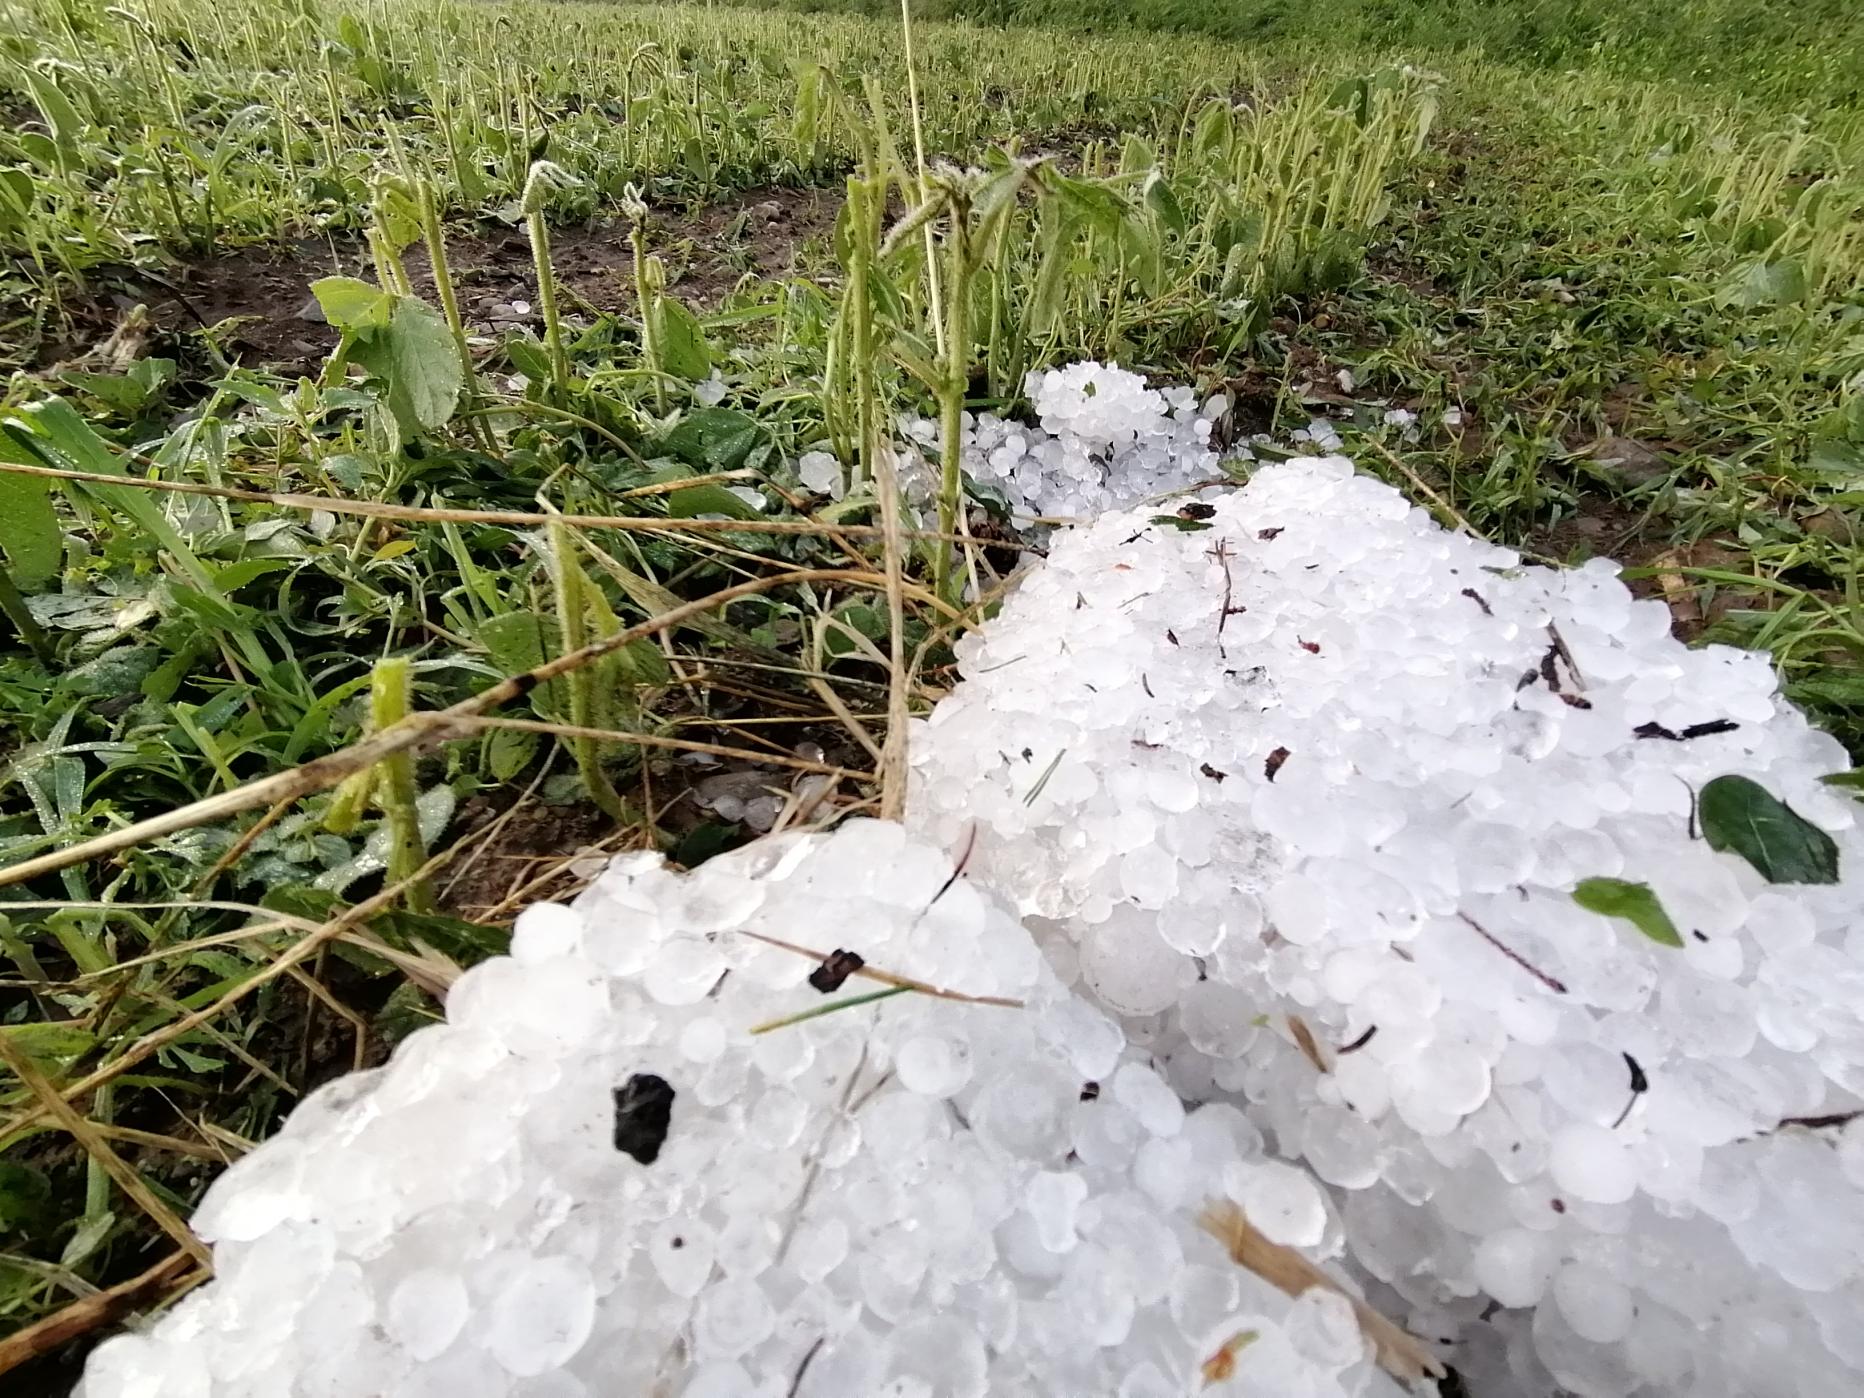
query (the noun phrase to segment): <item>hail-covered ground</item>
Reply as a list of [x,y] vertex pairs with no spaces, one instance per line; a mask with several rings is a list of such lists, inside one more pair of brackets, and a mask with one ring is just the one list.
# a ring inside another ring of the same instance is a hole
[[1026,516],[1099,516],[1057,535],[996,618],[960,645],[964,681],[915,732],[907,829],[855,820],[828,834],[779,834],[680,876],[646,855],[622,858],[573,906],[527,910],[509,956],[470,971],[449,996],[448,1022],[410,1038],[387,1067],[332,1084],[214,1186],[194,1223],[215,1246],[219,1278],[149,1330],[97,1350],[85,1398],[187,1395],[895,1395],[1262,1394],[1299,1398],[1393,1391],[1395,1322],[1439,1349],[1475,1398],[1845,1394],[1864,1376],[1864,846],[1848,799],[1821,783],[1846,756],[1780,698],[1764,656],[1676,643],[1661,603],[1635,601],[1609,564],[1558,572],[1447,530],[1338,456],[1260,466],[1240,490],[1219,473],[1215,402],[1089,364],[1032,381],[1041,426],[979,419],[966,465]]

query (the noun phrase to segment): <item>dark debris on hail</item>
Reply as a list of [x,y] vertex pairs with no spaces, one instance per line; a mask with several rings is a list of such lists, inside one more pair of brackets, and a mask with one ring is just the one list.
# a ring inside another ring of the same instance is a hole
[[817,991],[826,994],[839,990],[847,979],[865,966],[865,961],[858,953],[844,949],[837,949],[829,954],[808,976],[808,984]]
[[636,1073],[623,1085],[613,1090],[615,1148],[643,1165],[654,1163],[669,1132],[675,1089],[662,1077],[649,1073]]

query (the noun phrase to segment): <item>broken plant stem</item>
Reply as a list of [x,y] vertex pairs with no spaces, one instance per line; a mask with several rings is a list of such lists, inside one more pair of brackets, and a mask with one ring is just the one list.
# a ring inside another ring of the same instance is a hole
[[568,355],[564,344],[545,213],[549,191],[570,181],[571,177],[549,161],[537,161],[531,167],[521,201],[536,276],[539,310],[543,321],[545,345],[550,359],[554,392],[559,400],[566,398],[571,373]]
[[[553,581],[563,655],[579,652],[588,647],[588,580],[575,556],[574,536],[558,521],[548,527]],[[585,734],[569,739],[572,754],[591,798],[607,814],[618,821],[626,821],[628,813],[602,765],[600,742]],[[597,669],[578,667],[565,677],[571,726],[585,730],[595,728]]]
[[120,1322],[140,1310],[184,1292],[208,1277],[191,1253],[184,1249],[168,1256],[139,1275],[110,1288],[86,1295],[31,1325],[0,1340],[0,1376],[56,1352],[76,1340]]
[[[402,883],[390,883],[372,896],[338,914],[244,980],[233,985],[212,1002],[143,1036],[117,1057],[76,1082],[59,1089],[0,1125],[0,1150],[13,1143],[19,1134],[49,1114],[64,1124],[73,1116],[88,1134],[89,1125],[69,1104],[119,1077],[173,1043],[211,1023],[252,992],[284,976],[335,939],[343,938],[354,927],[393,907],[408,887]],[[417,872],[416,880],[425,880],[459,850],[459,844],[430,858]],[[10,1040],[0,1034],[0,1060],[11,1050]],[[196,1248],[202,1245],[182,1226]],[[158,1197],[154,1202],[165,1209]]]
[[748,1032],[755,1036],[845,1010],[912,992],[914,987],[897,984],[881,990],[848,997],[815,1006],[795,1014],[763,1022],[752,1027]]
[[[942,460],[937,525],[941,533],[955,532],[961,499],[963,410],[970,369],[970,333],[969,318],[973,265],[971,253],[970,201],[955,184],[946,190],[949,216],[947,253],[949,277],[944,288],[945,306],[944,361],[939,392]],[[933,590],[942,597],[948,595],[953,546],[942,540],[934,545]]]
[[1550,990],[1558,994],[1567,994],[1567,988],[1563,982],[1542,971],[1517,952],[1507,946],[1467,914],[1459,911],[1458,917],[1476,932],[1495,949]]
[[904,638],[903,549],[898,481],[892,452],[882,438],[879,390],[874,374],[873,307],[870,280],[874,254],[879,245],[884,189],[880,175],[849,177],[849,293],[853,314],[854,360],[862,461],[879,494],[884,540],[889,629],[888,721],[880,765],[881,817],[897,821],[903,817],[906,790],[907,668]]
[[427,249],[437,297],[449,328],[461,366],[464,404],[482,448],[489,453],[497,447],[486,418],[474,411],[480,402],[475,366],[448,261],[438,202],[430,181],[422,177],[414,186],[423,237]]
[[[919,199],[923,203],[930,197],[920,101],[918,93],[910,0],[900,0],[904,59],[907,82],[908,104],[913,137]],[[935,238],[929,221],[921,231],[924,246],[930,320],[935,334],[935,348],[941,356],[946,352],[945,332],[941,315],[941,292]]]
[[[389,836],[385,873],[392,882],[409,882],[407,906],[418,913],[431,910],[431,891],[413,876],[426,857],[419,819],[413,755],[406,749],[385,756],[379,765],[375,792],[385,815]],[[411,667],[406,657],[392,657],[376,663],[371,680],[371,730],[379,733],[407,720],[411,709]]]
[[629,237],[640,327],[642,360],[653,376],[653,390],[657,410],[664,413],[667,407],[662,348],[660,337],[660,298],[664,282],[664,273],[656,259],[648,257],[645,246],[645,233],[648,210],[638,190],[631,183],[624,191],[623,207],[629,218]]

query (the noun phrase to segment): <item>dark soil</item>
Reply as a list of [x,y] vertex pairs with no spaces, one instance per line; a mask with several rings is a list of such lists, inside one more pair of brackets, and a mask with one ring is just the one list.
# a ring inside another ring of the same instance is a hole
[[[130,308],[145,303],[157,335],[181,335],[225,324],[217,340],[227,357],[292,372],[313,372],[337,342],[337,333],[323,322],[309,283],[331,275],[372,276],[367,248],[358,237],[345,235],[243,249],[145,276],[128,267],[116,269],[115,288],[76,312],[73,335],[49,357],[68,361],[96,347]],[[830,236],[840,201],[828,190],[766,187],[690,211],[661,211],[653,217],[648,245],[668,264],[669,291],[701,310],[716,308],[746,275],[778,277],[797,271],[806,245]],[[447,257],[464,317],[477,333],[539,322],[533,256],[523,228],[491,222],[451,234]],[[564,226],[551,231],[551,262],[568,314],[602,314],[628,310],[634,304],[632,256],[624,224]],[[424,248],[409,248],[404,260],[417,294],[433,299],[433,279]]]
[[[462,871],[456,879],[444,871],[437,878],[441,911],[466,920],[477,920],[506,899],[513,889],[542,872],[550,860],[571,855],[612,833],[615,821],[588,802],[564,805],[530,804],[517,811],[487,843],[461,857]],[[500,803],[477,796],[467,801],[450,839],[471,833],[498,818]]]

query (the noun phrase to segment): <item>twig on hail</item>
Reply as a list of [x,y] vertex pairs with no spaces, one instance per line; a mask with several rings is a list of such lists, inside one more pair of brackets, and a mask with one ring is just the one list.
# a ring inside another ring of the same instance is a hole
[[1233,1261],[1293,1297],[1317,1286],[1348,1297],[1363,1334],[1373,1346],[1379,1365],[1397,1380],[1409,1384],[1426,1377],[1443,1378],[1446,1368],[1420,1341],[1344,1289],[1315,1264],[1290,1247],[1273,1242],[1249,1223],[1241,1208],[1231,1200],[1211,1200],[1199,1216],[1199,1225],[1225,1248]]
[[[888,972],[863,964],[849,974],[880,982],[884,985],[956,1002],[1008,1008],[1024,1008],[1024,1001],[1015,998],[970,994],[936,986],[926,982]],[[740,934],[754,940],[822,962],[828,958],[829,954],[761,933],[740,929]]]

